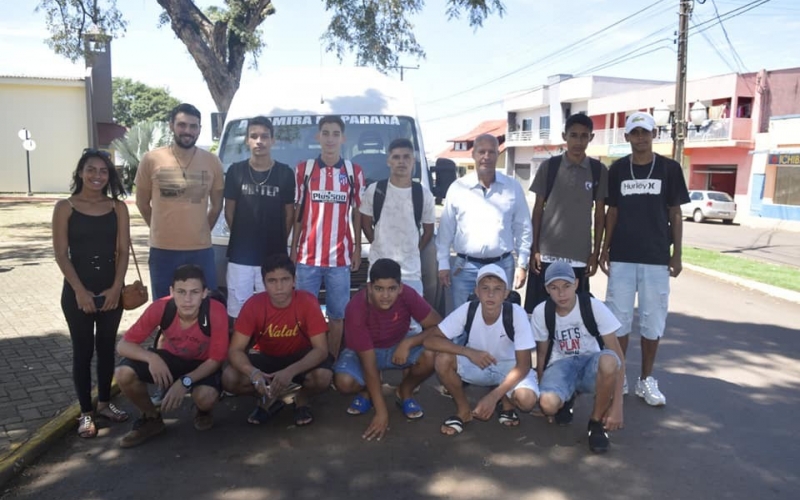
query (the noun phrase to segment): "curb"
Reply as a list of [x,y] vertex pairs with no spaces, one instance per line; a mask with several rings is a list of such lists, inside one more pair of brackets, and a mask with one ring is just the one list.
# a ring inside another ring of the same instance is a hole
[[761,292],[775,298],[781,299],[798,304],[800,304],[800,292],[790,290],[754,281],[713,270],[691,264],[684,263],[683,267],[697,273],[713,277],[725,282]]
[[[52,444],[76,426],[76,421],[80,414],[80,407],[77,401],[37,429],[27,440],[15,446],[7,453],[0,458],[0,494],[9,482],[50,448]],[[115,397],[120,392],[117,383],[113,380],[111,390],[111,398]],[[93,405],[97,402],[96,388],[93,392]]]

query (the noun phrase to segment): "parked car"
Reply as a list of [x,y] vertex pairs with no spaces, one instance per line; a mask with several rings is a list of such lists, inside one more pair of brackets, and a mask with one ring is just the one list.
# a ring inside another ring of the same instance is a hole
[[737,209],[736,204],[731,196],[727,193],[718,191],[696,190],[689,191],[690,202],[681,206],[682,215],[699,223],[703,222],[707,219],[720,219],[726,224],[732,224],[735,217]]

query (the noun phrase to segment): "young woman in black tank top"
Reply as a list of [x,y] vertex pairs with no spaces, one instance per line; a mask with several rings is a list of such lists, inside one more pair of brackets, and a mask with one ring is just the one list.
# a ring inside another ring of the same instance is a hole
[[[61,304],[69,329],[73,350],[73,378],[81,409],[78,432],[81,437],[88,438],[96,436],[95,417],[103,417],[113,422],[127,421],[128,415],[110,403],[110,391],[115,362],[114,353],[117,332],[123,311],[120,296],[128,263],[129,229],[129,214],[125,203],[119,200],[124,196],[124,188],[107,152],[87,149],[80,158],[73,176],[70,198],[57,202],[54,210],[52,227],[55,258],[64,277]],[[98,404],[96,412],[93,411],[91,396],[91,361],[96,347],[97,355]]]

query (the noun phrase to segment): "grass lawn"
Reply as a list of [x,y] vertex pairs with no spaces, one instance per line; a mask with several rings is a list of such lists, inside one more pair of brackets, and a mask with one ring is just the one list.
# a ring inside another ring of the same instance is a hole
[[714,251],[683,246],[683,262],[699,266],[732,275],[782,288],[800,292],[800,269],[777,264],[770,264],[743,257],[738,257],[727,255]]

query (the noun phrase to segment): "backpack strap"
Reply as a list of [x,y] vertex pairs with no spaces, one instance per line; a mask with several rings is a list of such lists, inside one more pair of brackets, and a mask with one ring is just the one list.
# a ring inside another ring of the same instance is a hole
[[373,228],[377,225],[379,219],[382,211],[385,200],[388,187],[388,179],[384,179],[376,182],[376,186],[373,198]]
[[514,326],[513,309],[513,304],[510,302],[504,301],[502,305],[502,319],[504,328],[507,336],[513,343],[515,332]]
[[589,158],[590,165],[591,169],[592,179],[592,190],[593,194],[592,201],[594,202],[596,199],[600,181],[601,172],[603,165],[600,161],[593,158]]
[[545,302],[544,312],[545,322],[548,332],[548,343],[543,370],[546,369],[551,357],[554,343],[555,341],[555,304],[552,299],[548,297]]
[[469,303],[467,314],[467,317],[464,329],[465,333],[464,345],[466,346],[468,344],[470,333],[478,307],[480,303],[478,300],[474,300]]
[[349,186],[348,208],[354,197],[355,191],[354,187],[355,183],[354,176],[354,170],[353,163],[348,160],[344,160],[346,171],[347,178]]
[[173,298],[170,298],[166,303],[153,343],[153,349],[157,348],[159,340],[163,333],[173,322],[177,313],[177,306]]
[[547,162],[547,178],[545,194],[545,203],[550,195],[553,189],[558,171],[562,160],[562,155],[558,155],[550,158]]
[[211,299],[208,295],[201,303],[199,312],[197,320],[200,328],[204,335],[211,337],[210,312],[210,301]]
[[308,159],[305,166],[304,173],[303,190],[301,194],[301,197],[297,214],[297,222],[302,222],[302,219],[308,193],[310,179],[316,160],[314,159]]
[[591,293],[582,292],[577,294],[582,321],[584,325],[591,335],[594,336],[599,345],[600,349],[604,349],[604,343],[601,337],[599,330],[593,311],[591,303],[592,297]]
[[412,182],[412,199],[414,211],[414,217],[418,230],[421,226],[421,222],[423,207],[423,193],[421,184],[417,182]]

